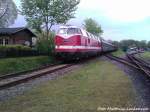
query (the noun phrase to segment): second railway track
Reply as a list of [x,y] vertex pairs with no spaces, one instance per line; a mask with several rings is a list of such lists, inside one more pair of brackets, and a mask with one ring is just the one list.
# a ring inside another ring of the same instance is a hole
[[148,63],[143,60],[138,58],[132,54],[127,54],[127,56],[132,62],[134,64],[139,68],[140,68],[140,70],[148,76],[150,77],[150,67]]
[[6,89],[26,82],[42,76],[50,74],[56,72],[56,71],[71,67],[72,66],[75,64],[62,64],[60,65],[55,65],[43,68],[44,69],[37,70],[30,73],[21,74],[21,75],[18,74],[14,75],[16,74],[9,75],[5,77],[4,75],[3,79],[1,76],[0,85],[0,90]]
[[107,57],[118,62],[122,63],[131,67],[138,70],[143,72],[143,73],[149,77],[150,77],[150,64],[147,62],[146,62],[140,58],[135,57],[133,54],[128,54],[126,55],[128,59],[118,57],[111,55],[106,55],[106,57]]

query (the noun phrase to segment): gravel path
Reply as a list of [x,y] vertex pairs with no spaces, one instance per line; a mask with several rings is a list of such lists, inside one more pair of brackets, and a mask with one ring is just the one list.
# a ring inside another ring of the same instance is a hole
[[[133,84],[133,88],[134,86],[138,99],[137,97],[138,101],[137,104],[139,108],[150,108],[150,78],[149,78],[143,74],[143,73],[136,70],[132,68],[128,67],[128,66],[112,60],[110,61],[115,64],[122,70],[130,77]],[[111,59],[106,58],[109,60]]]
[[10,89],[0,90],[0,102],[8,100],[16,96],[24,94],[25,92],[30,90],[34,87],[37,87],[44,83],[50,81],[48,80],[53,80],[59,77],[59,78],[72,71],[76,70],[82,66],[84,65],[80,64],[79,65],[75,65],[65,69],[57,71],[57,72],[49,74],[33,80],[29,81],[25,83],[23,83],[14,87],[8,88]]

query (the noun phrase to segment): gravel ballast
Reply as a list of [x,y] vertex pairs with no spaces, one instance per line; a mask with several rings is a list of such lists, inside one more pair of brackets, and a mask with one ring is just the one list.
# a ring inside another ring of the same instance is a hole
[[8,100],[11,98],[16,97],[16,96],[24,94],[24,92],[28,91],[34,87],[36,87],[40,85],[45,83],[46,82],[50,80],[53,80],[59,77],[59,78],[64,76],[66,74],[72,71],[76,70],[82,66],[84,65],[81,64],[76,64],[78,65],[74,65],[68,68],[66,68],[62,70],[60,70],[56,72],[49,74],[46,75],[39,78],[37,78],[33,80],[28,81],[28,82],[17,85],[17,86],[2,90],[0,90],[0,102]]
[[126,65],[120,63],[109,59],[107,58],[109,60],[113,63],[115,64],[128,75],[131,80],[133,84],[133,88],[134,87],[138,98],[136,99],[140,100],[136,103],[138,103],[138,108],[150,108],[150,96],[149,98],[150,92],[150,78],[146,76],[146,75],[139,71]]

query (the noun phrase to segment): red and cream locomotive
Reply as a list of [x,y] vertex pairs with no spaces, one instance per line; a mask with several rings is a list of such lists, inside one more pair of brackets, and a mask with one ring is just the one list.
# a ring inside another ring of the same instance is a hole
[[55,38],[55,51],[57,56],[61,58],[68,59],[73,59],[87,57],[97,55],[103,52],[112,51],[116,49],[117,48],[113,45],[98,37],[92,34],[81,28],[79,28],[75,26],[61,26]]

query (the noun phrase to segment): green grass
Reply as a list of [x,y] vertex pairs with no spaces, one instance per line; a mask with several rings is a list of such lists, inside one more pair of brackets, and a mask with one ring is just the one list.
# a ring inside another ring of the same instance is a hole
[[50,57],[46,56],[36,56],[34,57],[28,57],[14,58],[10,58],[0,59],[0,75],[11,73],[16,72],[27,70],[28,70],[39,67],[43,65],[52,63],[53,61],[54,60]]
[[120,57],[125,55],[125,51],[124,53],[121,49],[119,49],[111,54],[115,55],[113,56],[119,56]]
[[141,53],[143,54],[141,56],[146,59],[150,59],[150,52],[146,51],[148,52]]
[[84,67],[80,69],[68,74],[68,75],[58,79],[50,81],[45,84],[41,85],[40,87],[36,87],[32,90],[22,95],[5,102],[1,103],[0,104],[0,112],[96,112],[98,107],[134,107],[136,102],[136,96],[130,80],[127,75],[126,75],[121,71],[114,65],[109,62],[105,61],[100,61],[96,60],[96,61],[90,63]]

